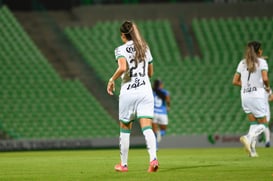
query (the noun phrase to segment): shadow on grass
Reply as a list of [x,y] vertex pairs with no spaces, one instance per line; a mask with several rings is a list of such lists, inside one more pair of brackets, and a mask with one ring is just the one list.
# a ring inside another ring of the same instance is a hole
[[222,166],[219,164],[215,164],[213,165],[206,165],[190,166],[183,166],[179,167],[165,168],[159,168],[160,170],[160,172],[172,172],[178,170],[184,170],[189,169],[202,168],[215,167]]

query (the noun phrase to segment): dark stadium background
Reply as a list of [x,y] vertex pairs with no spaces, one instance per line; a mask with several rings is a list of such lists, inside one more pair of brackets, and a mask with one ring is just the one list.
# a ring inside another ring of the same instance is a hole
[[[162,147],[181,147],[240,146],[238,136],[245,133],[248,128],[247,120],[240,106],[239,89],[232,86],[231,81],[238,62],[242,57],[245,44],[249,41],[254,39],[262,42],[265,55],[269,57],[268,65],[272,68],[273,45],[272,41],[273,13],[273,2],[269,0],[260,1],[234,0],[205,0],[193,1],[171,0],[167,1],[123,0],[17,0],[2,0],[0,12],[0,61],[1,65],[0,76],[0,150],[73,149],[98,148],[112,148],[118,146],[118,137],[119,131],[117,117],[118,93],[113,97],[106,95],[106,84],[109,77],[115,68],[114,57],[114,48],[120,44],[118,28],[120,23],[127,18],[137,21],[152,50],[154,58],[155,74],[154,78],[160,77],[170,91],[172,99],[172,105],[169,128],[166,139],[162,141]],[[141,147],[145,144],[137,121],[133,127],[132,140],[132,146]]]

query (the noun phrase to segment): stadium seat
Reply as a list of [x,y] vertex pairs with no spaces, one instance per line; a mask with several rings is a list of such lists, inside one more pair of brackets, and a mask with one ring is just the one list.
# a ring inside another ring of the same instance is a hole
[[[170,121],[168,134],[208,134],[219,133],[223,134],[232,133],[244,133],[247,129],[246,118],[241,108],[239,90],[231,84],[231,80],[237,65],[243,56],[245,44],[250,37],[259,38],[266,37],[271,40],[269,26],[272,18],[254,19],[254,23],[250,23],[252,19],[246,18],[216,18],[204,19],[193,19],[192,26],[199,46],[201,51],[202,57],[182,57],[179,51],[169,20],[150,20],[137,22],[145,38],[149,44],[154,58],[155,78],[160,78],[164,81],[165,87],[171,92],[172,106],[169,116]],[[116,65],[114,60],[113,53],[114,48],[121,44],[118,34],[115,38],[113,32],[117,32],[119,26],[118,22],[99,22],[92,27],[70,27],[65,29],[66,34],[78,50],[86,57],[86,61],[95,69],[100,77],[106,82],[109,75],[104,73],[109,71],[111,72]],[[267,30],[261,34],[261,30],[255,31],[251,31],[255,25]],[[106,37],[112,37],[110,44],[108,38],[103,40],[98,32],[103,32]],[[264,50],[268,55],[272,52],[267,48],[273,45],[268,45]],[[100,53],[100,49],[104,49],[105,54]],[[269,44],[267,39],[262,40],[267,44]],[[98,60],[108,60],[98,63]],[[104,32],[106,28],[111,31]],[[81,35],[86,37],[81,39]],[[88,43],[84,39],[89,39]],[[250,28],[250,32],[246,31]],[[105,47],[106,44],[110,46]]]
[[[248,127],[247,119],[241,108],[239,89],[230,84],[238,62],[243,58],[245,43],[252,39],[259,39],[263,44],[264,54],[273,57],[272,32],[273,18],[266,17],[260,18],[252,17],[238,18],[209,18],[193,19],[192,24],[193,33],[196,38],[202,56],[185,56],[180,53],[170,21],[162,19],[154,20],[137,21],[138,25],[149,45],[154,59],[155,74],[151,81],[158,77],[162,79],[171,96],[171,110],[169,114],[170,121],[168,135],[181,135],[192,134],[196,135],[213,134],[245,133]],[[7,8],[0,8],[0,19],[3,26],[0,30],[1,34],[0,41],[1,48],[0,59],[2,65],[0,69],[4,76],[0,77],[1,85],[5,85],[5,89],[0,91],[6,104],[0,106],[5,112],[0,118],[0,128],[15,139],[36,139],[81,138],[111,136],[118,136],[118,126],[115,120],[101,107],[99,102],[89,93],[78,80],[62,80],[43,56]],[[114,49],[122,43],[118,31],[120,21],[102,21],[95,24],[91,27],[67,27],[64,32],[74,46],[82,55],[87,62],[96,72],[101,80],[107,82],[111,72],[117,66],[114,55]],[[120,87],[118,83],[116,88],[118,91]],[[268,61],[270,68],[273,64]],[[99,119],[101,124],[96,124]]]
[[[0,108],[1,106],[0,129],[11,138],[16,139],[58,139],[67,138],[71,139],[93,137],[104,137],[117,136],[117,132],[113,132],[112,129],[118,130],[118,124],[101,106],[99,102],[94,98],[78,80],[62,80],[39,50],[28,36],[7,7],[4,6],[0,8],[1,32],[0,42],[1,50],[0,54],[1,70],[2,75],[0,81],[2,87],[0,91],[1,99]],[[106,126],[96,126],[99,119],[101,125],[108,125]],[[93,130],[97,130],[95,135]]]

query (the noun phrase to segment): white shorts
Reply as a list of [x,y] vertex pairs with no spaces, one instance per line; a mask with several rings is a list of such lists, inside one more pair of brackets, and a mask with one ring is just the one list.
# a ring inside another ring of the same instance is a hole
[[244,110],[246,114],[250,114],[250,113],[254,115],[254,117],[259,118],[265,117],[267,114],[267,108],[266,101],[269,101],[264,99],[265,98],[242,97],[242,104],[243,110]]
[[155,123],[161,125],[168,125],[168,116],[165,114],[159,114],[155,113],[154,116],[153,123]]
[[137,93],[139,94],[132,94],[120,95],[119,98],[119,120],[124,123],[128,123],[131,121],[141,118],[151,118],[152,120],[154,113],[154,99],[152,94],[141,94]]

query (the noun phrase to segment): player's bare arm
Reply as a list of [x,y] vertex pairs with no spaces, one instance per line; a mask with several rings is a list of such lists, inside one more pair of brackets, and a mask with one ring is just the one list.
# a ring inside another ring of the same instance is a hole
[[265,90],[269,93],[270,91],[270,86],[269,82],[268,73],[267,71],[262,71],[262,78],[265,86]]
[[241,82],[240,75],[239,73],[235,73],[233,79],[232,84],[233,82],[233,85],[237,86],[241,86]]
[[115,80],[119,78],[126,70],[127,68],[126,59],[123,57],[122,57],[118,59],[118,67],[117,69],[111,78],[109,79],[107,87],[107,91],[109,95],[113,95],[113,93],[115,90]]

